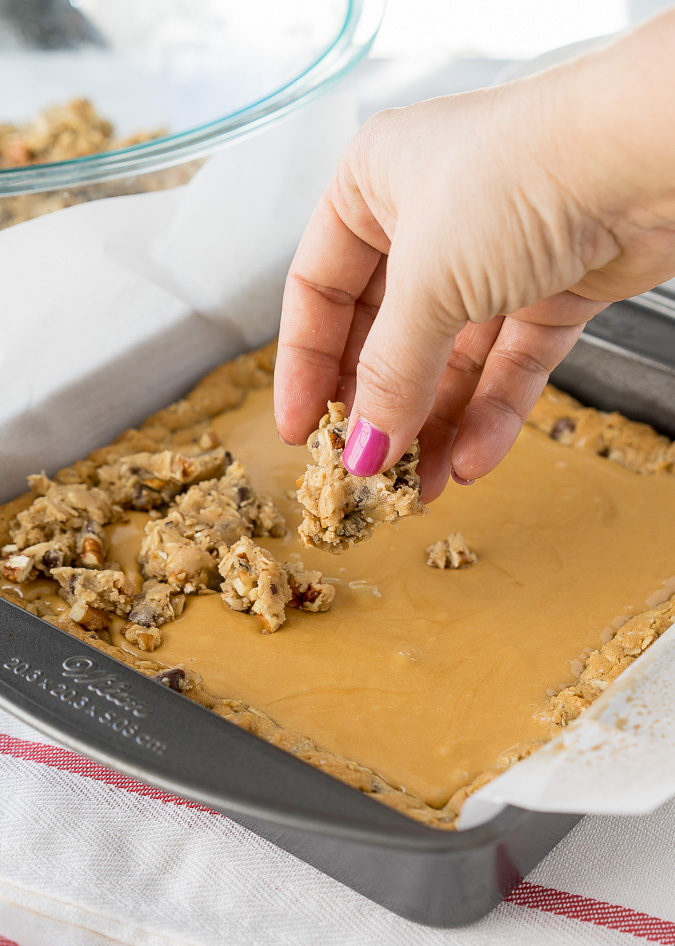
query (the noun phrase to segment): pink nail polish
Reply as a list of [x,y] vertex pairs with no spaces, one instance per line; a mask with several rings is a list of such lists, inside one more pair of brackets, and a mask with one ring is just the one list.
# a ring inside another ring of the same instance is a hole
[[343,451],[343,463],[348,472],[363,477],[374,475],[379,471],[389,450],[389,438],[387,434],[376,428],[364,419],[359,419],[352,432]]
[[465,479],[459,476],[455,471],[454,467],[451,467],[451,475],[454,482],[460,485],[467,486],[473,485],[475,481],[474,479]]

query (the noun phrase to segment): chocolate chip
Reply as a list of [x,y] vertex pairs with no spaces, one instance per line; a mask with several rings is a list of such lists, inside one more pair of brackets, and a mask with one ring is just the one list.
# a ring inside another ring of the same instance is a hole
[[156,621],[157,615],[156,611],[149,602],[141,600],[133,606],[129,614],[129,621],[136,624],[146,627],[154,626]]
[[74,594],[77,586],[78,580],[76,575],[71,575],[68,582],[68,589],[70,594]]
[[64,557],[63,553],[56,550],[48,550],[43,557],[42,562],[45,567],[49,569],[60,567],[63,565]]
[[607,446],[602,447],[598,452],[598,456],[605,458],[609,457],[610,453],[610,448]]
[[136,483],[133,490],[131,505],[135,509],[141,511],[147,511],[157,505],[157,499],[161,499],[158,493],[150,488],[141,483]]
[[271,583],[270,588],[271,593],[275,595],[278,594],[278,585],[274,583]]
[[550,434],[551,438],[559,441],[566,432],[573,433],[576,428],[576,423],[571,417],[564,417],[557,419],[552,428]]
[[177,692],[182,692],[185,688],[185,671],[177,667],[161,671],[152,678],[157,682]]
[[233,456],[229,451],[225,451],[224,458],[224,464],[226,467],[231,465],[233,461]]
[[241,505],[245,502],[250,498],[250,491],[249,487],[245,486],[241,486],[237,488],[237,492],[238,504]]

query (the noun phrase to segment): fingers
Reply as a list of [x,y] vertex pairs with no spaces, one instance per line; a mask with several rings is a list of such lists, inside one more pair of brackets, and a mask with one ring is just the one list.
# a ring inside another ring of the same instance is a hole
[[342,220],[328,196],[324,195],[311,218],[291,265],[285,288],[275,376],[275,415],[280,436],[289,443],[303,443],[325,410],[327,400],[335,396],[340,362],[354,312],[354,304],[367,285],[381,256],[381,252],[359,238]]
[[340,364],[340,373],[337,390],[337,400],[342,401],[346,404],[347,412],[351,412],[356,389],[356,372],[361,352],[380,307],[385,292],[387,257],[383,254],[365,290],[355,304],[354,314]]
[[458,334],[437,390],[434,405],[419,435],[420,447],[420,459],[418,470],[422,483],[422,498],[424,502],[430,502],[442,493],[450,473],[452,445],[466,408],[479,383],[486,360],[502,326],[503,318],[499,317],[482,324],[467,324]]
[[521,309],[509,316],[520,321],[554,326],[578,325],[586,322],[608,306],[608,302],[600,302],[580,296],[572,291],[564,291],[541,300],[533,305]]
[[446,310],[441,309],[422,273],[411,265],[415,251],[393,243],[387,265],[387,287],[381,307],[362,348],[357,369],[357,385],[343,461],[349,471],[360,476],[369,476],[396,463],[418,434],[433,407],[437,387],[445,369],[455,336],[462,326],[461,315],[455,318]]
[[473,480],[490,472],[503,458],[515,441],[524,422],[544,388],[550,373],[571,349],[583,330],[583,325],[555,326],[523,322],[507,317],[486,362],[481,379],[467,408],[451,449],[451,464],[457,475],[464,480]]

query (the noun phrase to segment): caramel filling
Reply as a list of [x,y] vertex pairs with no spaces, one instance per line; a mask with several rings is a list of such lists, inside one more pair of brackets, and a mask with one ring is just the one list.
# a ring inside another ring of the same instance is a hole
[[[563,447],[532,428],[525,428],[512,452],[493,474],[468,489],[451,484],[423,518],[403,520],[398,529],[383,525],[371,540],[339,556],[303,549],[296,534],[300,512],[286,494],[306,464],[306,451],[281,445],[274,429],[270,390],[251,392],[241,408],[217,417],[213,423],[225,446],[245,464],[256,487],[271,493],[286,515],[290,530],[286,538],[258,540],[281,559],[299,556],[308,567],[319,568],[338,585],[332,610],[322,615],[289,610],[287,622],[277,634],[263,635],[256,617],[231,611],[217,594],[189,597],[183,617],[162,628],[163,644],[151,656],[169,666],[182,662],[200,673],[213,695],[239,699],[268,713],[277,723],[310,736],[323,748],[361,762],[433,806],[441,806],[457,789],[494,765],[499,755],[515,745],[546,738],[547,726],[538,716],[549,694],[577,678],[581,654],[598,646],[628,615],[652,605],[675,570],[671,524],[666,512],[675,505],[675,477],[638,475],[585,451]],[[441,571],[425,566],[425,547],[453,531],[461,531],[480,561],[458,571]],[[134,572],[146,514],[132,513],[127,522],[109,527],[112,557]],[[146,657],[115,632],[115,643],[142,657]]]

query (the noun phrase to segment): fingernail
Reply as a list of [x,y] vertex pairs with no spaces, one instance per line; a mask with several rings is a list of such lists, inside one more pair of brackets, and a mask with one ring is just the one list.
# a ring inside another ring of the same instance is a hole
[[343,463],[348,472],[363,477],[374,475],[379,471],[389,450],[389,436],[375,427],[365,420],[359,419],[352,432],[343,451]]
[[297,444],[291,443],[293,442],[287,440],[277,431],[279,439],[283,444],[291,446],[295,446]]
[[467,486],[473,485],[475,481],[474,479],[466,479],[458,475],[453,467],[451,467],[451,475],[454,482],[460,485]]

